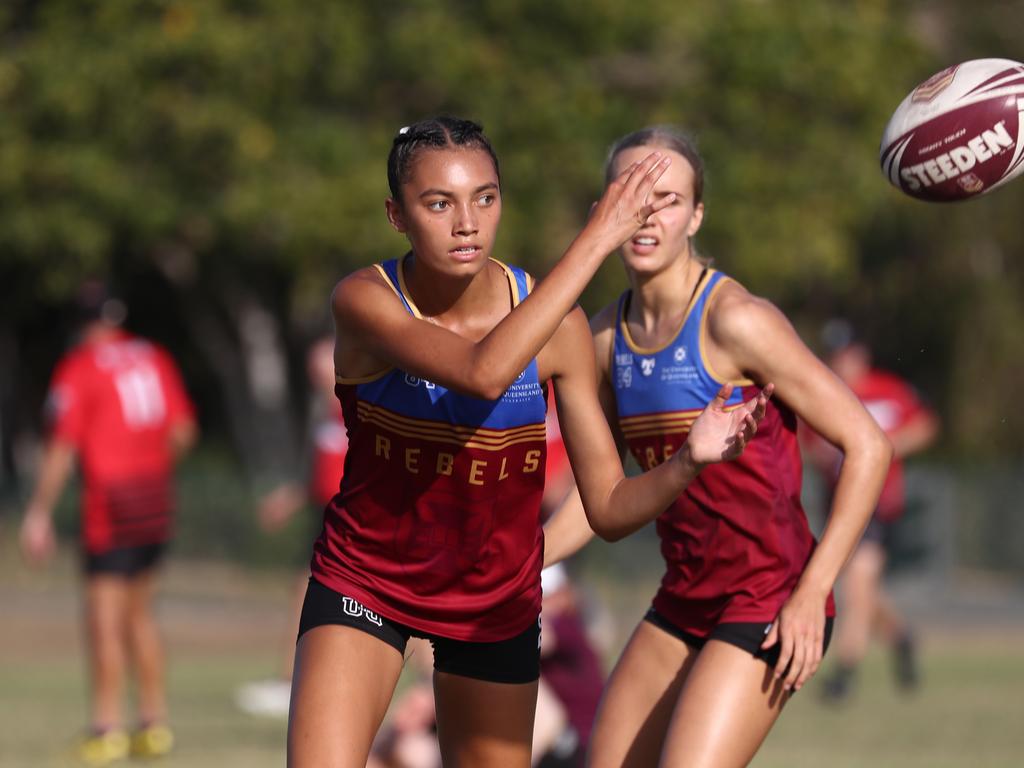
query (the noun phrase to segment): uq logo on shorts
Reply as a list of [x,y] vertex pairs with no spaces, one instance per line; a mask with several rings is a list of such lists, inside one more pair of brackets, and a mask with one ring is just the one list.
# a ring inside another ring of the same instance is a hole
[[343,610],[346,615],[355,618],[364,617],[369,621],[379,627],[382,627],[382,620],[378,615],[366,608],[359,602],[347,596],[343,596]]

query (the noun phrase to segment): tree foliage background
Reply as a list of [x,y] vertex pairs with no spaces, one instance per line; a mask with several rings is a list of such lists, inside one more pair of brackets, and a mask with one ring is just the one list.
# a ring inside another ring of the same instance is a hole
[[[813,347],[822,321],[839,313],[853,319],[884,365],[910,378],[938,405],[947,426],[942,450],[966,459],[1024,454],[1024,414],[1006,396],[1024,376],[1024,348],[1016,330],[1024,323],[1024,181],[962,206],[925,205],[900,196],[878,172],[878,143],[889,113],[915,84],[954,61],[985,57],[1024,58],[1024,1],[983,4],[868,0],[792,3],[757,0],[553,2],[549,0],[303,0],[13,0],[0,8],[0,408],[6,477],[11,475],[18,436],[35,432],[49,369],[67,340],[67,304],[83,277],[105,275],[128,301],[130,327],[163,342],[182,360],[208,440],[229,446],[254,479],[293,471],[303,424],[304,349],[312,337],[328,329],[327,298],[335,280],[356,267],[396,255],[405,247],[383,218],[386,154],[398,126],[443,111],[483,122],[501,157],[506,210],[497,255],[542,275],[578,230],[601,188],[603,153],[617,135],[654,122],[678,123],[696,134],[708,165],[707,217],[697,245],[723,269],[783,307]],[[583,298],[589,312],[616,296],[625,280],[612,258]]]

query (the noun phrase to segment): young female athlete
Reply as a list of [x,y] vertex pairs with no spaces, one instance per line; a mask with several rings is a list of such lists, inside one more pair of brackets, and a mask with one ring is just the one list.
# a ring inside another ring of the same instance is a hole
[[[774,382],[776,394],[754,438],[736,462],[707,468],[657,519],[666,571],[653,605],[635,631],[611,676],[598,714],[589,754],[590,766],[739,766],[751,759],[793,690],[799,689],[820,664],[834,612],[830,589],[873,510],[892,451],[887,440],[851,392],[807,350],[779,310],[699,260],[691,244],[704,216],[702,161],[689,140],[672,128],[656,127],[629,134],[612,147],[606,173],[612,179],[656,148],[673,162],[655,184],[652,201],[673,200],[651,215],[621,250],[631,288],[591,321],[599,373],[599,396],[623,452],[628,448],[644,470],[659,467],[685,447],[703,400],[726,383],[735,387],[726,404],[737,404],[755,382]],[[817,548],[800,505],[801,467],[796,437],[797,414],[846,453],[829,526]],[[570,554],[590,536],[575,494],[546,527],[548,564]],[[592,528],[605,538],[617,538],[620,532],[603,518],[607,510],[585,510]]]
[[722,407],[732,390],[726,386],[694,426],[689,447],[651,473],[626,481],[596,396],[593,352],[583,313],[572,305],[601,262],[672,198],[646,200],[670,161],[659,152],[648,153],[611,183],[582,231],[542,284],[490,258],[502,207],[497,159],[488,141],[476,124],[448,117],[417,123],[396,135],[388,162],[390,195],[385,206],[390,223],[412,244],[407,256],[355,272],[335,288],[337,391],[350,437],[342,489],[326,508],[323,530],[314,548],[311,579],[299,628],[287,750],[291,766],[363,766],[394,689],[409,636],[427,637],[434,646],[438,739],[446,765],[528,767],[539,664],[540,574],[543,544],[539,518],[544,472],[544,382],[553,379],[563,428],[585,504],[626,530],[652,518],[694,478],[703,464],[736,456],[754,432],[768,401],[764,392],[734,411]]

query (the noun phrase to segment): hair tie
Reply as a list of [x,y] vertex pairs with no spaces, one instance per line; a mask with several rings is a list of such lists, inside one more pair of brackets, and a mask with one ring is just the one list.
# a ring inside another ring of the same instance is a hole
[[398,134],[400,135],[404,135],[408,133],[410,129],[410,126],[403,126],[398,130]]

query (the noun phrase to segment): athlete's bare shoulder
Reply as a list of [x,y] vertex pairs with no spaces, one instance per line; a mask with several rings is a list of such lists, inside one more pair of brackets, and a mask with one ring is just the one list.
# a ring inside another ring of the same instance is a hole
[[710,338],[724,348],[731,348],[737,345],[742,346],[762,341],[782,325],[788,327],[789,323],[779,309],[770,301],[751,292],[735,280],[729,279],[723,283],[713,297],[707,313],[707,328]]
[[335,317],[340,321],[348,320],[368,309],[380,308],[380,297],[394,291],[376,266],[369,266],[357,270],[342,278],[336,285],[331,294],[331,304]]

